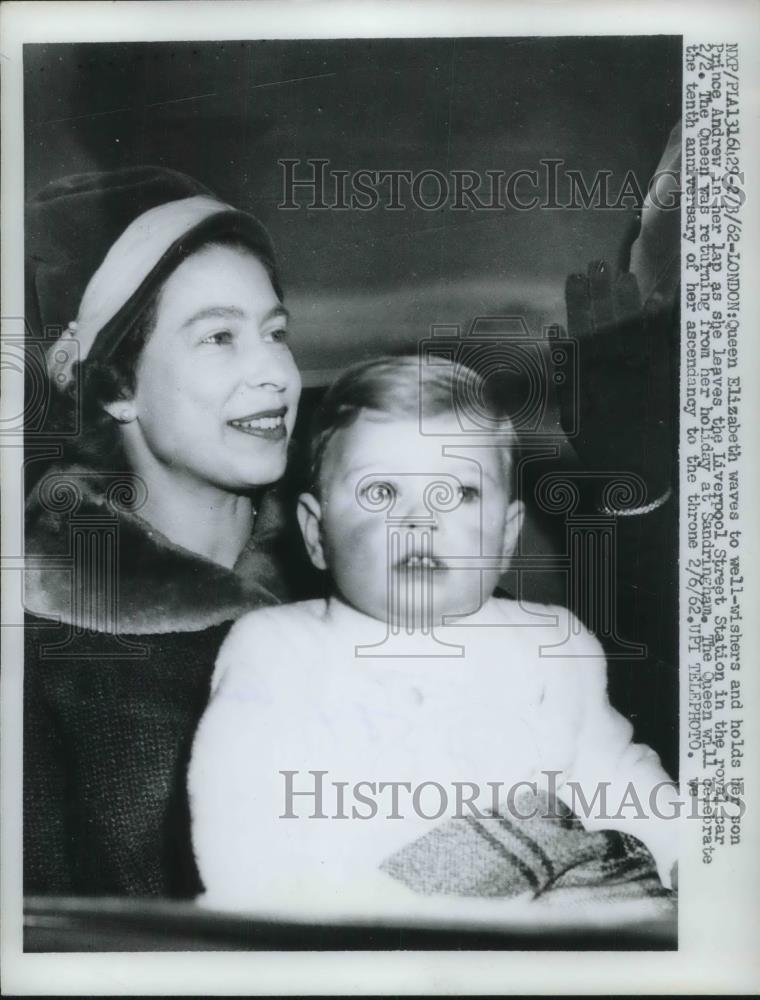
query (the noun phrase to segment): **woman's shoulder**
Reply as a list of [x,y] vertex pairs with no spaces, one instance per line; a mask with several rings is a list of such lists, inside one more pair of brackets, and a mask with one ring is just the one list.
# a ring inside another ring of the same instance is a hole
[[60,621],[84,631],[139,635],[197,632],[235,620],[253,606],[279,603],[284,597],[281,566],[268,544],[272,524],[267,524],[266,539],[247,552],[240,571],[227,569],[172,543],[139,516],[139,488],[130,474],[107,476],[81,466],[52,467],[31,491],[26,508],[26,565],[24,586],[26,610],[42,619]]

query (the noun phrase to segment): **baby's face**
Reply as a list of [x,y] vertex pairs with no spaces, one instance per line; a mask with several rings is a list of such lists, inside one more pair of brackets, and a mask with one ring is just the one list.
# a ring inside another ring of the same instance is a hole
[[[402,420],[365,412],[349,427],[336,433],[328,446],[321,477],[321,542],[324,559],[339,593],[349,604],[375,618],[416,625],[439,624],[443,615],[473,614],[492,593],[506,565],[498,559],[512,552],[519,530],[523,505],[510,500],[504,450],[463,435],[455,416],[444,415],[427,422],[424,436],[416,418]],[[491,557],[489,566],[477,557]]]

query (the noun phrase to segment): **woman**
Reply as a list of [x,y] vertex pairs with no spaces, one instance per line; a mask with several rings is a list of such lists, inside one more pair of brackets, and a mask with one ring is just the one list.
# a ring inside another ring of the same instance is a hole
[[168,170],[138,169],[69,178],[49,186],[31,203],[28,221],[30,316],[41,325],[62,319],[54,312],[79,299],[76,320],[49,349],[49,369],[60,411],[81,421],[62,462],[38,479],[27,503],[24,788],[24,863],[26,893],[193,895],[199,887],[189,845],[184,775],[192,735],[205,703],[216,650],[232,620],[251,607],[287,599],[281,575],[283,528],[276,497],[264,488],[282,477],[300,391],[300,378],[286,341],[287,320],[269,236],[257,220],[220,202],[194,181]]

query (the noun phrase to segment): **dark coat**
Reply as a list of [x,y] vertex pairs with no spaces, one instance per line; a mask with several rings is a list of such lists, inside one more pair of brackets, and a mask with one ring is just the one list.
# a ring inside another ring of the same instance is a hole
[[24,887],[26,893],[190,896],[201,889],[191,852],[184,778],[194,730],[207,701],[216,652],[232,621],[251,607],[281,602],[288,598],[280,575],[284,527],[277,498],[270,491],[262,502],[252,538],[232,571],[174,545],[120,503],[123,492],[88,470],[76,467],[51,472],[35,489],[27,506],[26,624],[24,678]]

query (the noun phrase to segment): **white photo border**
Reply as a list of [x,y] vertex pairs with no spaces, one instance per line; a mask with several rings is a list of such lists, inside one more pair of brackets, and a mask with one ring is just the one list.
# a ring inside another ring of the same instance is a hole
[[[648,953],[454,952],[30,954],[22,953],[21,808],[21,671],[7,667],[22,661],[22,639],[19,573],[6,561],[3,574],[2,684],[2,814],[1,951],[5,993],[18,995],[159,994],[195,995],[316,994],[641,993],[752,993],[760,987],[756,948],[760,933],[760,790],[757,768],[749,773],[743,843],[725,858],[720,879],[706,878],[692,850],[686,850],[679,875],[679,949],[675,952]],[[747,205],[743,255],[742,370],[748,372],[743,416],[744,452],[756,455],[760,393],[751,378],[760,368],[758,296],[750,276],[760,274],[760,214],[753,209],[760,183],[760,80],[756,66],[760,26],[757,8],[750,2],[596,2],[409,2],[279,2],[70,2],[4,3],[0,12],[0,46],[2,58],[2,316],[23,316],[23,247],[24,158],[22,55],[23,42],[44,42],[316,38],[664,34],[682,34],[685,41],[739,41],[742,55],[743,151]],[[754,497],[760,494],[760,462],[745,461],[742,499],[746,509],[743,547],[748,596],[745,619],[743,688],[751,727],[747,734],[746,761],[760,760],[760,731],[752,712],[760,708],[760,671],[754,671],[753,655],[760,646],[759,616],[751,615],[752,596],[759,594],[757,524],[750,524]],[[5,448],[0,451],[3,498],[2,552],[20,553],[19,517],[8,516],[21,493],[23,451]],[[21,381],[3,370],[2,414],[14,413]]]

